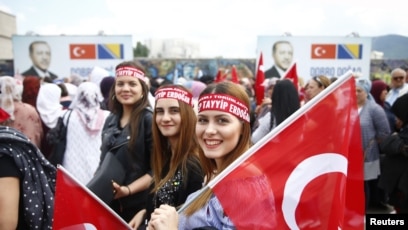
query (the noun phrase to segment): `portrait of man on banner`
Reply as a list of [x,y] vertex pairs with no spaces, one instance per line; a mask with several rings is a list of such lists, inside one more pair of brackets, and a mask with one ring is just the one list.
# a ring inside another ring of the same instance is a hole
[[280,40],[275,42],[272,46],[272,56],[274,63],[274,65],[265,71],[265,77],[266,79],[271,78],[276,78],[280,79],[291,65],[293,61],[293,56],[294,52],[293,45],[288,41],[284,40]]
[[43,78],[47,77],[51,79],[52,80],[56,79],[59,77],[57,75],[49,71],[49,67],[51,62],[51,48],[49,44],[45,41],[41,40],[37,40],[39,41],[34,41],[30,43],[29,48],[29,56],[31,60],[32,64],[32,66],[27,70],[22,73],[23,76],[36,76],[43,79]]

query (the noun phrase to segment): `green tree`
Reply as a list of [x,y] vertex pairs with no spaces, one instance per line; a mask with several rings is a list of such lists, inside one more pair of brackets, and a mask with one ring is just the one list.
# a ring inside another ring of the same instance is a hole
[[150,51],[149,50],[147,47],[148,46],[143,45],[142,43],[138,41],[136,45],[136,49],[135,47],[133,50],[134,57],[148,57]]

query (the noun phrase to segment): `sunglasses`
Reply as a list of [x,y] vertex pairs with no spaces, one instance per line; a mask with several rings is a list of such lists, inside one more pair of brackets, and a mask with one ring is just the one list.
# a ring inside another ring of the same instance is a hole
[[392,77],[393,80],[403,80],[404,77],[402,76],[395,76],[397,77]]

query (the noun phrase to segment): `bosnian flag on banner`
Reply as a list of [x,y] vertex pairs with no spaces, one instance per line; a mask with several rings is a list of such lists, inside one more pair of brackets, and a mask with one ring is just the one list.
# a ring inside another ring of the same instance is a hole
[[332,229],[364,229],[363,157],[359,120],[355,92],[355,81],[352,74],[348,72],[306,104],[257,143],[216,177],[207,185],[207,189],[211,188],[221,203],[226,214],[238,229],[319,229],[323,230]]
[[79,182],[66,170],[60,165],[57,166],[57,175],[55,199],[53,229],[68,230],[108,230],[112,229],[119,230],[127,230],[132,228],[112,210],[102,201],[97,197],[88,189]]

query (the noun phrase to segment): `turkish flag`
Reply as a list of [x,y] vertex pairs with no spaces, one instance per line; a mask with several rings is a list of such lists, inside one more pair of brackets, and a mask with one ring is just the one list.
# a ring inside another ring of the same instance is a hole
[[70,47],[70,59],[96,59],[96,45],[94,44],[70,44],[69,49]]
[[131,229],[129,225],[122,219],[102,201],[94,195],[91,191],[81,184],[61,166],[58,164],[57,173],[56,190],[55,197],[54,214],[53,229],[75,230],[90,229],[106,230],[115,229],[122,230]]
[[336,44],[312,44],[311,49],[311,58],[314,59],[334,59],[336,58],[336,54],[337,46]]
[[298,91],[299,91],[298,78],[296,66],[296,63],[293,63],[287,70],[285,73],[284,77],[282,78],[287,79],[288,79],[292,81]]
[[219,69],[215,78],[214,82],[217,83],[222,82],[223,81],[223,77],[220,69]]
[[224,208],[225,213],[238,229],[340,229],[345,230],[364,229],[363,151],[361,145],[361,134],[355,92],[355,81],[350,72],[343,76],[293,114],[252,147],[215,178],[209,182],[208,187],[212,189]]
[[231,80],[233,83],[237,83],[238,85],[239,81],[237,71],[235,65],[233,65],[231,71]]
[[261,51],[257,68],[257,72],[255,82],[255,93],[257,105],[259,105],[261,104],[263,99],[264,99],[265,90],[265,86],[262,85],[265,79],[265,77],[263,67],[263,55]]

